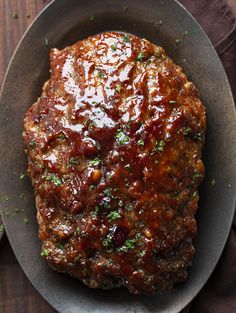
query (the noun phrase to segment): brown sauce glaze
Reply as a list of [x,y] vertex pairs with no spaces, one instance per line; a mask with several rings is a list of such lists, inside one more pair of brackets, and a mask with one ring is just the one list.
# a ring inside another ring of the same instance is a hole
[[90,37],[60,51],[56,49],[51,50],[51,79],[45,83],[41,97],[31,106],[26,114],[25,121],[24,143],[29,162],[29,171],[35,191],[39,225],[39,235],[43,243],[42,254],[53,268],[79,278],[91,288],[112,288],[125,285],[132,293],[152,293],[156,290],[169,290],[174,284],[185,280],[194,252],[192,240],[197,231],[195,216],[199,197],[197,189],[204,176],[204,168],[201,158],[206,123],[204,107],[199,99],[196,87],[188,81],[181,68],[173,63],[166,55],[163,49],[133,35],[114,32],[108,32]]

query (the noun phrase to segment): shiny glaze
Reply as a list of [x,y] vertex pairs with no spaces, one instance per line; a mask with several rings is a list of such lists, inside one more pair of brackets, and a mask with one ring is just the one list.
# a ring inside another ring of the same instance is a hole
[[157,289],[162,290],[170,289],[174,283],[186,280],[186,270],[190,263],[194,252],[192,240],[196,233],[196,223],[194,217],[197,208],[198,198],[197,189],[204,175],[204,168],[201,159],[201,152],[204,140],[205,124],[205,111],[194,85],[187,80],[180,67],[176,66],[166,55],[163,49],[135,36],[113,32],[108,32],[91,37],[61,51],[54,48],[51,52],[51,79],[44,85],[43,94],[26,114],[24,140],[29,160],[29,171],[35,190],[40,228],[39,232],[48,263],[57,270],[66,272],[81,279],[91,287],[111,288],[124,285],[133,293],[150,293]]

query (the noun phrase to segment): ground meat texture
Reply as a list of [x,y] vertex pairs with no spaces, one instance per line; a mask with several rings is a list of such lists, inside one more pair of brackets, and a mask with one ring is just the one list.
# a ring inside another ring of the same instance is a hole
[[62,50],[52,49],[50,54],[51,70],[51,78],[45,83],[41,97],[30,107],[25,116],[23,137],[26,152],[28,156],[28,169],[35,192],[39,233],[43,245],[41,254],[53,269],[67,273],[82,280],[89,287],[107,289],[124,286],[133,294],[170,290],[174,284],[186,280],[188,268],[194,255],[192,240],[196,236],[197,228],[194,216],[198,205],[198,187],[204,176],[204,168],[201,158],[205,129],[205,109],[198,97],[198,92],[193,83],[189,82],[179,66],[175,65],[162,48],[133,35],[115,32],[107,32],[90,37]]

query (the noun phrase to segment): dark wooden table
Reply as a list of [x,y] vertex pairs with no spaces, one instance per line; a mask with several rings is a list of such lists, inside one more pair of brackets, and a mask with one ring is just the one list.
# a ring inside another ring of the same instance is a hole
[[[8,241],[6,235],[4,235],[0,243],[0,313],[51,313],[55,312],[34,289],[19,266],[15,257],[11,249]],[[51,0],[0,0],[0,82],[1,86],[6,69],[12,54],[19,40],[26,29],[38,13]],[[228,2],[236,14],[236,0],[228,0]]]

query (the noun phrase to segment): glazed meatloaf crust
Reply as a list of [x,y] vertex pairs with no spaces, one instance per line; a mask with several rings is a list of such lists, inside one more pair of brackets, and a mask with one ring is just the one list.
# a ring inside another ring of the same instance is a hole
[[35,192],[39,233],[43,245],[41,254],[53,269],[67,273],[82,280],[88,287],[108,289],[123,286],[127,287],[131,293],[152,293],[157,290],[161,291],[170,290],[174,284],[185,281],[194,253],[192,241],[197,231],[195,216],[199,200],[198,187],[204,176],[204,168],[201,158],[205,129],[205,108],[199,99],[197,89],[186,77],[181,68],[173,63],[162,48],[133,35],[115,32],[106,32],[82,40],[62,50],[52,49],[50,54],[51,70],[51,78],[44,84],[42,96],[30,107],[25,116],[23,137],[28,160],[28,169]]

